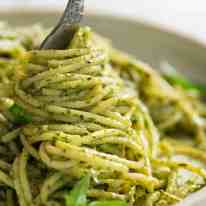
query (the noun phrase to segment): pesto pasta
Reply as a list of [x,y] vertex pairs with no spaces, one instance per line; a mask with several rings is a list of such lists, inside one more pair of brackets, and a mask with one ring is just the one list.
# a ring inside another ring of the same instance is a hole
[[91,177],[90,183],[85,179],[89,191],[84,188],[88,199],[93,206],[124,206],[120,200],[131,206],[167,206],[175,204],[190,194],[205,186],[206,176],[205,166],[206,160],[205,128],[206,108],[202,100],[203,92],[191,83],[190,87],[186,87],[186,81],[178,81],[170,76],[159,73],[151,67],[116,49],[112,46],[110,41],[100,36],[87,27],[81,27],[75,35],[70,45],[64,50],[37,50],[38,46],[48,31],[38,26],[13,29],[3,23],[0,27],[0,206],[62,206],[73,205],[68,201],[75,201],[71,198],[65,198],[66,194],[74,188],[78,181],[87,175]]

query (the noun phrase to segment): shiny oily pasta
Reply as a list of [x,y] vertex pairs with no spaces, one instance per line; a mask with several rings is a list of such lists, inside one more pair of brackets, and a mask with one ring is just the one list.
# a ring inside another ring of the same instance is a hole
[[87,195],[89,200],[123,200],[132,206],[165,206],[172,205],[180,201],[190,194],[204,187],[206,178],[205,125],[206,111],[201,92],[187,89],[176,83],[170,81],[149,66],[122,52],[113,48],[110,42],[97,34],[87,27],[83,27],[78,30],[68,48],[64,50],[40,50],[36,49],[47,32],[45,29],[39,28],[10,29],[7,25],[2,25],[0,35],[0,165],[0,205],[15,206],[65,206],[65,193],[71,190],[78,181],[87,174],[91,174],[91,181]]

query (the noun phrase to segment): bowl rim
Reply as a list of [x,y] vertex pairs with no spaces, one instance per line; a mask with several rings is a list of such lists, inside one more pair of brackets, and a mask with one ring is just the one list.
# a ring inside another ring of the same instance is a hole
[[[146,28],[151,29],[158,32],[166,33],[166,34],[174,36],[176,38],[182,39],[185,42],[192,44],[197,47],[204,49],[206,49],[206,41],[202,40],[199,38],[187,33],[188,32],[181,31],[177,29],[172,26],[168,26],[164,24],[159,23],[147,20],[146,19],[142,17],[138,17],[134,15],[125,14],[121,14],[121,12],[117,12],[102,10],[104,9],[94,8],[89,8],[85,11],[86,16],[90,16],[99,17],[121,21],[127,21],[134,24],[138,24],[145,27]],[[41,7],[37,5],[33,6],[29,4],[26,8],[22,6],[12,7],[14,6],[8,6],[4,8],[0,8],[1,15],[5,15],[6,14],[11,13],[15,15],[27,15],[39,13],[42,14],[47,13],[51,15],[54,14],[61,14],[63,8],[59,6],[55,7],[49,6],[51,7]]]

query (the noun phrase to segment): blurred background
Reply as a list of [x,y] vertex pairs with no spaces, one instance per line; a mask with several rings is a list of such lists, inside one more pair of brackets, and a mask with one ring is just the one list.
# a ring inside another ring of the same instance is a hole
[[[205,42],[206,43],[206,0],[87,0],[87,11],[94,10],[98,12],[103,12],[126,15],[127,16],[140,19],[140,20],[158,24],[170,29],[175,30],[184,34]],[[66,0],[0,0],[0,7],[6,10],[11,7],[20,7],[23,9],[27,9],[30,7],[37,7],[42,10],[47,9],[63,9],[66,3]]]

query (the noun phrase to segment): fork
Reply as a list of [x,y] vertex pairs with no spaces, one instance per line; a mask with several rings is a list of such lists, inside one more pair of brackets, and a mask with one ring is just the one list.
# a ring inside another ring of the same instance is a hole
[[75,33],[78,29],[83,16],[84,6],[84,0],[69,0],[67,4],[66,8],[58,24],[46,38],[43,42],[40,47],[40,49],[64,49],[68,46],[72,39]]

